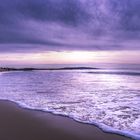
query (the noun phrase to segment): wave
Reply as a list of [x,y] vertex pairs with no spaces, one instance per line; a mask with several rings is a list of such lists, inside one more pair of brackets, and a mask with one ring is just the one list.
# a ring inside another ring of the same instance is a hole
[[127,75],[136,76],[140,76],[140,72],[133,72],[119,71],[92,71],[88,72],[84,72],[84,73],[95,74],[107,74],[120,75]]
[[9,101],[15,103],[20,107],[24,109],[32,110],[36,111],[40,111],[48,113],[51,113],[55,115],[58,115],[70,118],[76,121],[81,123],[93,125],[97,127],[103,131],[104,132],[109,133],[116,134],[130,138],[134,139],[135,140],[140,140],[140,135],[138,135],[134,133],[127,131],[118,130],[103,124],[95,122],[83,121],[82,121],[75,116],[70,116],[62,113],[58,113],[53,110],[40,109],[33,107],[30,106],[25,104],[25,103],[17,101],[6,99],[0,99],[1,100],[5,101]]
[[[49,112],[54,114],[66,116],[71,118],[79,122],[90,124],[94,125],[106,132],[113,133],[130,137],[136,140],[140,140],[139,122],[140,112],[139,106],[140,104],[139,100],[140,82],[140,76],[127,76],[130,75],[136,75],[140,74],[139,71],[128,71],[128,70],[124,72],[119,70],[86,70],[84,71],[63,72],[57,71],[52,72],[50,71],[38,71],[27,73],[29,72],[22,72],[16,73],[11,71],[10,74],[5,74],[1,75],[0,80],[0,99],[5,100],[12,101],[24,108]],[[110,72],[112,74],[121,74],[122,76],[113,75],[109,76]],[[100,74],[104,74],[104,72],[107,76],[97,75]]]

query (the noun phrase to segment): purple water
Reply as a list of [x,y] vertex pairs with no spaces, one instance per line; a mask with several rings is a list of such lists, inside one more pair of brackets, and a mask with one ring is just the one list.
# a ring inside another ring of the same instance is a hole
[[50,71],[12,72],[8,72],[0,73],[0,99],[13,101],[26,108],[52,112],[52,113],[64,115],[72,118],[78,121],[85,123],[95,124],[101,128],[105,131],[117,133],[125,135],[133,138],[134,139],[140,139],[140,73],[137,71],[129,71],[125,70],[121,71],[96,70],[75,70],[71,71]]

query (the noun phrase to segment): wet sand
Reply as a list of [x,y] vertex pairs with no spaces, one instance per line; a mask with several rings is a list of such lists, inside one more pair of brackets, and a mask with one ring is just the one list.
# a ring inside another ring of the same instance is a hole
[[114,134],[106,133],[103,132],[98,128],[92,125],[85,124],[77,122],[72,119],[66,117],[55,115],[48,113],[39,111],[35,111],[21,108],[17,104],[7,101],[0,101],[0,140],[129,140],[131,139],[125,137]]

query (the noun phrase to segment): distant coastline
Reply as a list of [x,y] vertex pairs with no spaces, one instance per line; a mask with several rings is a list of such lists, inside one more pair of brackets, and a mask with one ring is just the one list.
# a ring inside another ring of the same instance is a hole
[[12,68],[4,67],[0,67],[0,72],[9,71],[27,71],[40,70],[81,70],[94,69],[98,69],[100,68],[88,67],[70,67],[56,68]]

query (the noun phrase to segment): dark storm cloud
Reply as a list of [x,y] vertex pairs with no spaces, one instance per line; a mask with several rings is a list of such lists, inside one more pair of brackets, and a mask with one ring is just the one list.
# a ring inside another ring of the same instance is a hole
[[81,4],[80,1],[70,0],[58,0],[60,1],[52,0],[45,0],[47,1],[42,0],[40,1],[27,1],[27,2],[20,5],[18,7],[19,12],[20,12],[26,17],[32,18],[38,20],[49,21],[60,22],[72,25],[76,25],[81,22],[82,22],[82,20],[88,19],[88,15],[84,9],[83,9]]
[[120,13],[121,20],[120,21],[121,26],[122,24],[122,29],[130,31],[140,31],[140,23],[139,25],[140,19],[140,1],[138,0],[133,0],[135,1],[129,0],[125,0],[123,1],[119,2],[121,1],[116,2],[116,4],[114,3],[113,7],[116,13]]
[[58,0],[60,1],[52,0],[38,0],[40,1],[34,0],[23,0],[25,1],[20,0],[16,1],[18,0],[9,1],[11,0],[4,0],[6,1],[1,1],[0,10],[0,18],[2,22],[8,21],[12,20],[12,21],[16,18],[21,18],[18,16],[22,16],[22,18],[29,18],[37,20],[47,21],[51,21],[64,23],[69,24],[76,25],[79,23],[80,23],[86,19],[87,21],[88,17],[88,14],[82,6],[80,2],[81,1],[69,0],[71,1],[65,0]]
[[36,50],[40,51],[55,50],[106,50],[121,50],[125,49],[127,50],[140,49],[140,12],[140,0],[23,0],[1,0],[0,3],[0,52],[17,51],[17,50],[24,51],[32,51]]

